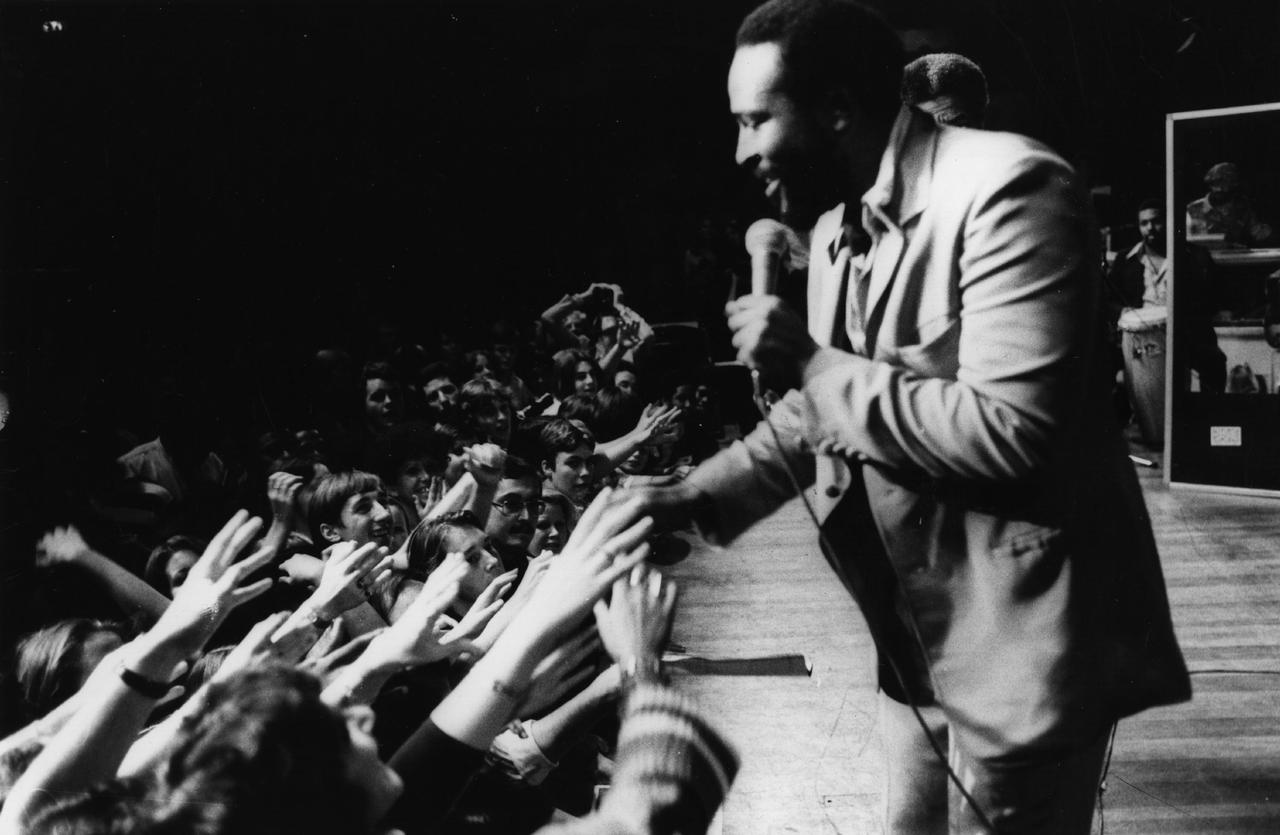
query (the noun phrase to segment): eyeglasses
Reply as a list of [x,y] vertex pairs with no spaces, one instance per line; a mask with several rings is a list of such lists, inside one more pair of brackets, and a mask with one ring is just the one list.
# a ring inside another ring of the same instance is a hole
[[541,498],[532,498],[525,500],[515,496],[507,496],[501,501],[494,501],[492,506],[508,516],[515,516],[527,509],[531,516],[538,516],[545,507],[546,503]]

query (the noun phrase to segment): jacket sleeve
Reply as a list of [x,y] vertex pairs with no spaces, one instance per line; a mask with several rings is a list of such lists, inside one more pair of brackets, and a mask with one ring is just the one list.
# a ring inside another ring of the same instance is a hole
[[989,186],[976,189],[963,218],[956,270],[960,308],[951,326],[929,344],[906,349],[926,356],[931,350],[945,356],[955,376],[925,375],[912,370],[910,362],[871,359],[824,347],[806,368],[803,390],[804,424],[809,427],[811,446],[832,449],[895,469],[914,471],[933,478],[1007,482],[1040,476],[1082,395],[1080,370],[1088,342],[1096,281],[1091,274],[1086,220],[1067,165],[1047,152],[1027,150],[1011,163],[978,174]]
[[813,483],[815,472],[814,460],[805,440],[806,405],[802,394],[793,390],[772,407],[767,421],[761,421],[752,432],[703,463],[688,476],[687,480],[709,500],[710,511],[697,519],[702,534],[713,543],[730,542],[757,521],[769,515],[797,493],[791,479],[793,473],[802,489]]

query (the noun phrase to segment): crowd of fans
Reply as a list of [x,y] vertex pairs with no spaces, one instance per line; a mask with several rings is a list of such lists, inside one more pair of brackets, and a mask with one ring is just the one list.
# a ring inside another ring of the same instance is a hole
[[323,345],[294,374],[307,395],[291,403],[287,424],[251,425],[235,438],[205,412],[158,402],[151,439],[118,425],[56,461],[58,518],[34,547],[38,586],[92,589],[63,600],[13,646],[11,671],[23,702],[0,746],[0,832],[534,832],[702,831],[720,803],[737,766],[732,751],[664,680],[660,661],[674,611],[675,587],[645,560],[663,541],[615,487],[671,481],[716,448],[720,421],[705,366],[671,362],[669,349],[612,285],[596,285],[557,301],[532,323],[497,322],[465,339],[442,330],[425,340],[380,333],[365,356]]

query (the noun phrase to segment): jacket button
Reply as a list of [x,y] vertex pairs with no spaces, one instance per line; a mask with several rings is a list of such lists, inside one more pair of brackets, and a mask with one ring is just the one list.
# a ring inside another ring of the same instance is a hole
[[832,498],[836,498],[840,496],[841,492],[840,488],[835,485],[831,485],[827,487],[825,492],[827,497]]

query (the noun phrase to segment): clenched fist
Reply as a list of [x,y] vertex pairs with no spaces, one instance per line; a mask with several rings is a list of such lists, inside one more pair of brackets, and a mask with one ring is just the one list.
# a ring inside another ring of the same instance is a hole
[[740,361],[758,370],[766,387],[783,392],[800,386],[805,366],[816,351],[818,346],[809,334],[805,321],[777,297],[770,295],[748,295],[728,302],[725,309],[729,327],[733,335],[732,341]]

